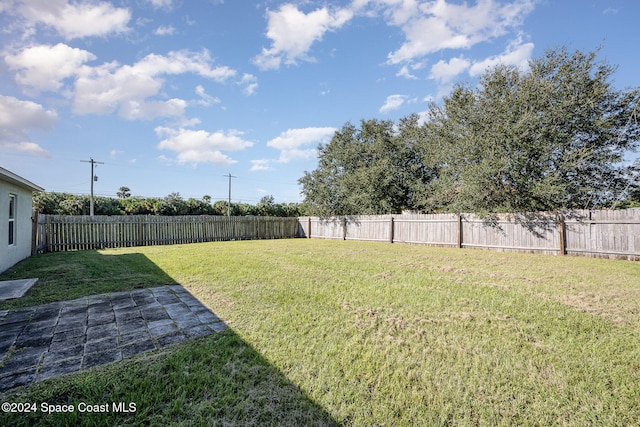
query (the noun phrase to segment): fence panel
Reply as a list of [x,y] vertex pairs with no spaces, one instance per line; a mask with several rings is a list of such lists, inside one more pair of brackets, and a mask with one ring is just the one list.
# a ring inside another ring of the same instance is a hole
[[403,243],[427,244],[441,246],[458,246],[458,216],[454,214],[436,214],[424,215],[412,214],[394,216],[394,220],[393,241]]
[[382,215],[380,216],[370,215],[368,216],[350,216],[345,218],[345,222],[346,230],[343,232],[345,240],[385,241],[390,241],[390,223],[392,216],[387,215],[387,216]]
[[563,254],[635,260],[640,260],[640,209],[623,210],[573,211],[558,213],[545,212],[497,215],[488,219],[471,214],[427,214],[331,217],[327,218],[303,217],[298,219],[297,236],[314,238],[380,241],[488,249],[506,251],[522,251],[549,254]]
[[464,215],[462,223],[462,246],[511,251],[521,251],[552,254],[559,254],[561,250],[558,218],[555,214],[543,213],[535,214],[507,215],[500,215],[490,219],[484,219],[475,215]]
[[573,217],[565,221],[566,227],[567,253],[578,255],[636,260],[640,260],[640,209],[615,210],[583,211],[577,211]]
[[344,226],[345,218],[343,217],[320,218],[316,217],[312,217],[310,222],[311,228],[309,236],[313,238],[336,239],[344,239],[344,233],[345,229]]
[[200,216],[177,216],[173,217],[151,216],[80,216],[38,215],[35,240],[35,252],[48,252],[140,246],[234,240],[290,238],[296,237],[298,230],[298,218]]

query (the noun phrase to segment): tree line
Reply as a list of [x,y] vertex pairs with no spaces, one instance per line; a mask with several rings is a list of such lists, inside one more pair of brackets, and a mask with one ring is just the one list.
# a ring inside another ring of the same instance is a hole
[[[128,188],[122,187],[118,193],[119,198],[101,197],[94,197],[94,215],[156,215],[167,216],[190,215],[227,215],[229,210],[228,202],[222,200],[213,202],[209,196],[205,196],[201,199],[190,198],[185,199],[178,193],[172,193],[163,198],[130,197]],[[89,215],[90,209],[90,197],[86,195],[74,195],[66,193],[50,192],[35,192],[33,199],[34,209],[43,214],[72,215]],[[275,203],[273,196],[264,196],[257,205],[242,203],[231,203],[231,216],[244,216],[251,215],[255,216],[296,217],[301,215],[301,205],[294,203]]]
[[319,166],[299,179],[308,213],[318,215],[389,214],[409,210],[425,212],[475,212],[480,213],[525,212],[640,206],[640,163],[625,164],[624,156],[638,147],[640,128],[638,121],[639,88],[615,90],[610,82],[616,67],[595,59],[598,52],[570,52],[564,47],[547,51],[541,58],[531,60],[527,72],[503,64],[487,70],[475,88],[459,84],[440,104],[432,103],[425,116],[411,115],[396,122],[376,119],[362,120],[359,127],[347,122],[329,142],[318,147]]

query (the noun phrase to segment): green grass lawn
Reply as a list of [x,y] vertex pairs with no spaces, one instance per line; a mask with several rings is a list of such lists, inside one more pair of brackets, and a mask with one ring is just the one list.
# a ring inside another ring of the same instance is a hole
[[139,287],[178,283],[190,290],[230,326],[226,332],[85,373],[49,380],[4,396],[3,402],[87,403],[136,402],[134,414],[19,415],[0,420],[0,425],[109,425],[114,424],[195,425],[471,425],[612,426],[640,425],[640,264],[632,262],[377,243],[295,239],[285,240],[226,242],[38,255],[18,265],[0,278],[40,277],[39,283],[20,301],[0,303],[0,309]]

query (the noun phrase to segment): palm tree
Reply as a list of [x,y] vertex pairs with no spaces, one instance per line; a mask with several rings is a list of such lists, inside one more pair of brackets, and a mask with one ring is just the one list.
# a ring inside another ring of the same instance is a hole
[[118,198],[125,199],[131,196],[130,190],[131,189],[125,186],[121,186],[119,189],[119,191],[117,193]]

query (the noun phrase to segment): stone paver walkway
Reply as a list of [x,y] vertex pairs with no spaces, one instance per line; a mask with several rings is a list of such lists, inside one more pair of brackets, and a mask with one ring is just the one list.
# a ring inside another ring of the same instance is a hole
[[23,279],[7,281],[0,281],[0,301],[4,301],[9,299],[20,298],[37,282],[38,278],[33,278],[29,279]]
[[0,392],[56,376],[62,375],[125,359],[141,353],[164,348],[191,338],[204,336],[224,330],[226,326],[217,316],[180,285],[168,286],[84,297],[79,299],[11,310],[0,310]]

